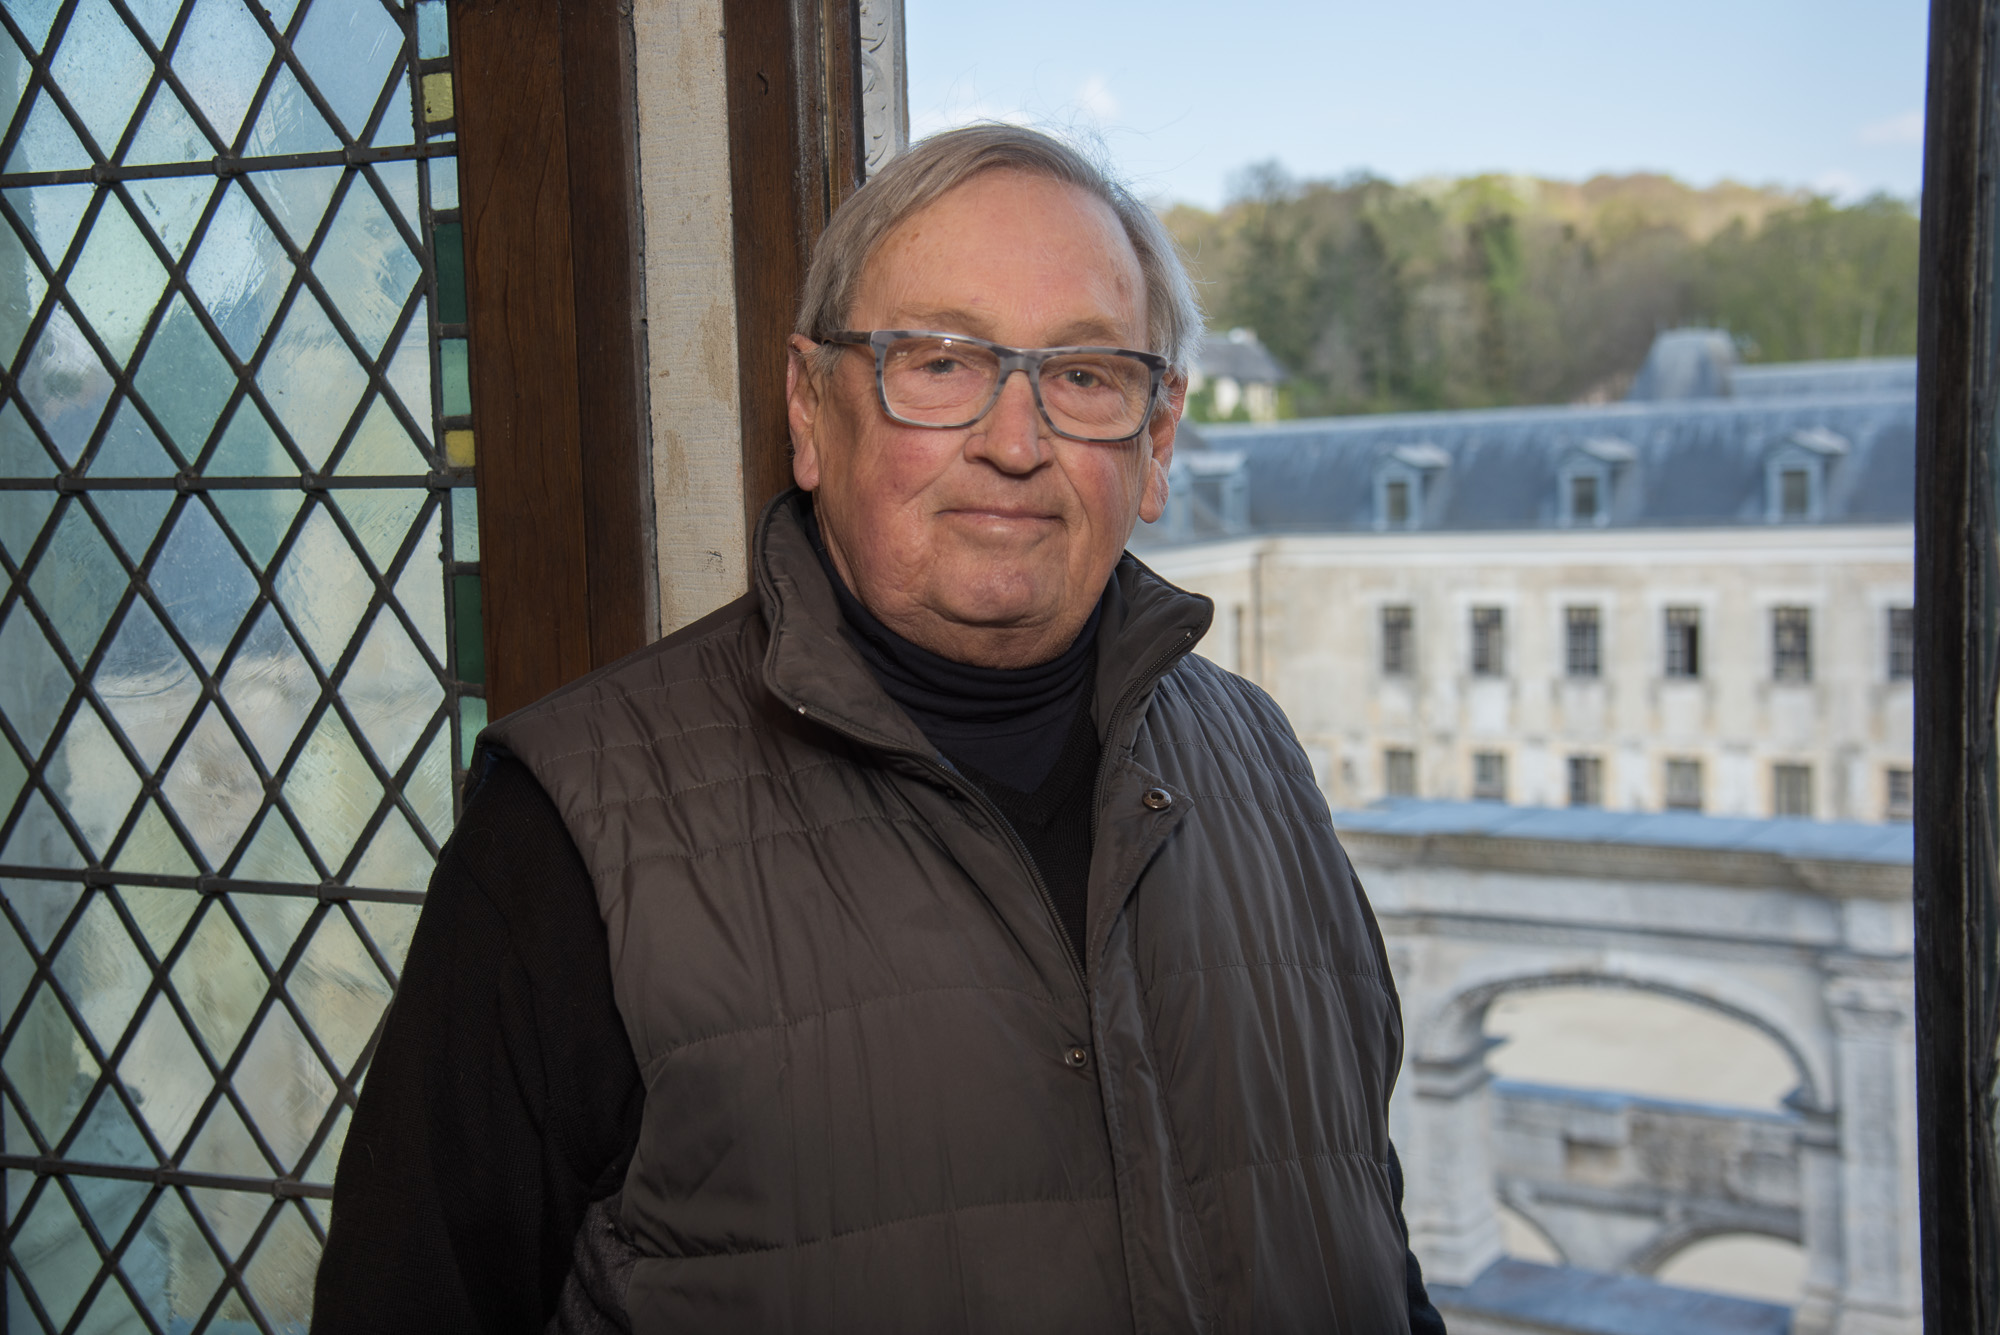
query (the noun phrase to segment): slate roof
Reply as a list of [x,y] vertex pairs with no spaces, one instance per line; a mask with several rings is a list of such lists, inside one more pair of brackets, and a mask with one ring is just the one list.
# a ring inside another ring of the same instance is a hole
[[[1561,526],[1559,483],[1565,465],[1587,456],[1613,462],[1606,521],[1613,527],[1712,527],[1768,523],[1767,463],[1773,453],[1801,440],[1828,462],[1819,523],[1890,523],[1914,520],[1915,383],[1861,377],[1861,393],[1760,393],[1738,397],[1327,418],[1256,425],[1210,424],[1202,428],[1208,449],[1242,454],[1247,478],[1247,530],[1253,533],[1369,532],[1377,527],[1376,472],[1398,453],[1426,468],[1429,480],[1420,528],[1433,531],[1528,530]],[[1166,526],[1138,538],[1141,544],[1203,536],[1199,526]]]

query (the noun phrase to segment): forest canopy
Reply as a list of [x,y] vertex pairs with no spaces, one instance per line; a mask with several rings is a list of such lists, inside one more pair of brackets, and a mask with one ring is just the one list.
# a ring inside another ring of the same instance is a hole
[[1844,206],[1808,193],[1725,183],[1701,190],[1661,175],[1605,176],[1580,184],[1498,175],[1398,184],[1363,175],[1336,181],[1294,181],[1273,163],[1247,169],[1219,213],[1178,205],[1163,216],[1189,256],[1211,329],[1251,328],[1292,376],[1280,398],[1288,417],[1620,398],[1660,329],[1701,324],[1731,331],[1747,363],[1915,354],[1918,222],[1911,206],[1884,195]]

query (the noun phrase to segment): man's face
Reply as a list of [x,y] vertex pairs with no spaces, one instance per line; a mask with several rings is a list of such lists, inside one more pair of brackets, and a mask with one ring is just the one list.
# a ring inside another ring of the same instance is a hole
[[[815,345],[794,336],[788,384],[796,482],[811,492],[835,567],[868,608],[903,637],[959,661],[1014,668],[1044,661],[1066,649],[1095,605],[1137,518],[1156,520],[1165,502],[1167,469],[1185,384],[1171,381],[1169,398],[1135,441],[1095,445],[1057,437],[1041,418],[1026,374],[1009,375],[994,409],[970,427],[947,430],[900,426],[881,411],[868,349],[848,349],[819,377],[805,358]],[[868,259],[847,324],[852,330],[906,329],[968,334],[1016,348],[1101,344],[1147,350],[1147,304],[1139,261],[1115,213],[1083,191],[1036,176],[995,169],[960,185],[892,231]]]

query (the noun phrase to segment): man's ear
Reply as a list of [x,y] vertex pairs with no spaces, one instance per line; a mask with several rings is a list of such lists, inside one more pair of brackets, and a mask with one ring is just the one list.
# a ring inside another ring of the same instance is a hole
[[1188,382],[1183,374],[1168,375],[1163,385],[1165,402],[1155,411],[1144,438],[1151,454],[1146,463],[1147,475],[1138,516],[1146,523],[1156,522],[1163,512],[1168,498],[1169,474],[1177,425],[1184,409]]
[[817,450],[816,427],[821,400],[821,388],[808,359],[818,345],[801,335],[795,334],[788,339],[787,392],[789,429],[793,448],[792,464],[795,484],[803,490],[814,491],[819,484],[821,468]]

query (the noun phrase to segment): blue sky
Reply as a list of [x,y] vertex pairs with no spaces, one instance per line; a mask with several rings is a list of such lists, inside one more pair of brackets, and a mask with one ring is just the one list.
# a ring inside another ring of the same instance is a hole
[[1332,177],[1363,168],[1395,180],[1499,170],[1578,180],[1603,172],[1664,171],[1701,186],[1723,179],[1814,188],[1849,200],[1879,189],[1913,200],[1919,190],[1928,6],[1923,0],[1688,0],[1640,5],[1621,0],[1431,0],[1423,4],[1282,0],[1142,0],[1114,5],[1040,0],[907,0],[910,110],[917,134],[982,116],[1016,119],[1100,137],[1122,169],[1151,197],[1217,206],[1244,164],[1275,158],[1296,177]]

